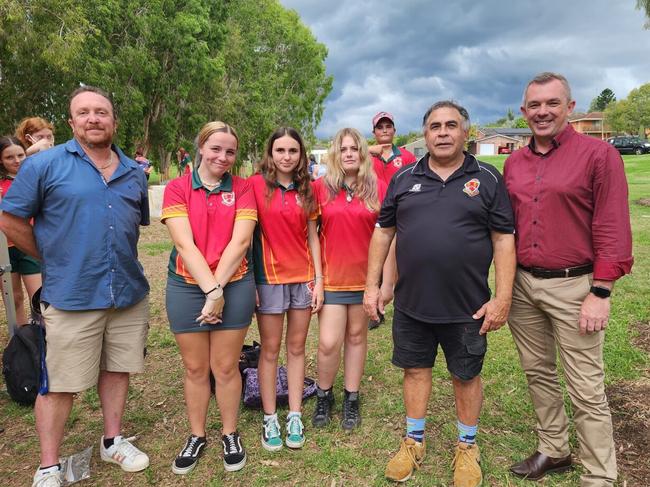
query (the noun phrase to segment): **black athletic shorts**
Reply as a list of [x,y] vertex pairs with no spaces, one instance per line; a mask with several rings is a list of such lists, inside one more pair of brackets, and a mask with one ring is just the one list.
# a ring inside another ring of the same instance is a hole
[[479,375],[482,369],[484,358],[487,348],[487,340],[485,335],[478,335],[483,322],[440,324],[433,324],[419,321],[395,309],[393,319],[392,332],[394,344],[392,362],[395,366],[402,368],[430,368],[434,366],[439,344],[442,348],[447,364],[447,368],[452,375],[462,380],[469,380]]

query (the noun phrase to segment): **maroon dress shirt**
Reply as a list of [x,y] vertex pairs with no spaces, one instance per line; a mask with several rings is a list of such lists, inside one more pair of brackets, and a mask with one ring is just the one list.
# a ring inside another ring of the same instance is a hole
[[627,183],[622,159],[614,147],[601,140],[578,133],[569,125],[553,141],[553,147],[547,154],[541,154],[535,150],[534,142],[512,154],[505,162],[504,176],[515,216],[517,261],[521,266],[560,269],[592,263],[594,268],[593,279],[613,281],[630,272],[633,262]]

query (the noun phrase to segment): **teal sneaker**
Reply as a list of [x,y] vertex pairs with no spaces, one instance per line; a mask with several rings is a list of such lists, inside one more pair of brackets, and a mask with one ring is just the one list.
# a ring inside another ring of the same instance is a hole
[[286,443],[287,447],[294,449],[298,449],[302,447],[305,442],[304,427],[299,414],[292,414],[287,417],[286,430],[287,430]]
[[268,451],[274,452],[279,450],[283,447],[281,436],[279,423],[275,417],[263,423],[262,435],[261,438],[263,447]]

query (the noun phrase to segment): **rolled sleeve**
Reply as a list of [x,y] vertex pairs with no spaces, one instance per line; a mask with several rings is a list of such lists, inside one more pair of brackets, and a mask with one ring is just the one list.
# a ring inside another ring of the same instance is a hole
[[615,280],[630,272],[633,264],[632,247],[632,240],[628,196],[628,187],[622,159],[616,150],[608,147],[603,157],[597,159],[595,163],[594,184],[594,208],[592,224],[592,241],[594,252],[594,279],[603,280]]

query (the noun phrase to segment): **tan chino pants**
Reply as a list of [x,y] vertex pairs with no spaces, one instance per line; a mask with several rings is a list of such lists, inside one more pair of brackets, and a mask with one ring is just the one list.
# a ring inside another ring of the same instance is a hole
[[556,365],[558,352],[564,371],[568,393],[574,409],[574,419],[580,448],[579,457],[586,471],[581,478],[581,487],[595,487],[612,486],[617,476],[617,469],[610,411],[604,389],[603,332],[580,335],[578,323],[581,305],[589,290],[592,279],[591,274],[569,278],[539,279],[518,268],[513,291],[513,301],[508,322],[527,378],[530,393],[537,418],[537,429],[539,440],[538,451],[555,458],[567,456],[570,452],[568,427],[569,423],[565,409]]

